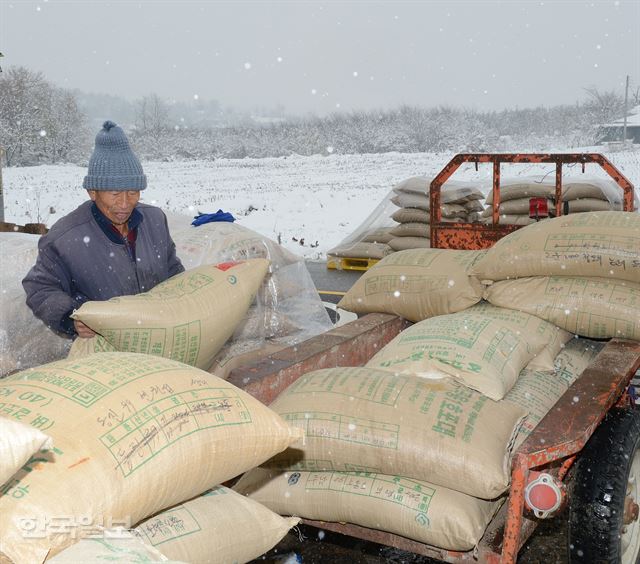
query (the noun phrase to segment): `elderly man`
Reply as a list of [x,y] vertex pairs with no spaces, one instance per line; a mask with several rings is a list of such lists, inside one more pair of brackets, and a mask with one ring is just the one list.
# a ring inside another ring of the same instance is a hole
[[111,121],[106,121],[96,138],[95,145],[83,186],[88,192],[90,199],[54,224],[47,234],[41,237],[37,262],[22,282],[27,295],[27,304],[38,318],[55,331],[88,338],[95,333],[81,322],[72,320],[69,315],[85,301],[106,300],[116,296],[136,294],[147,291],[168,278],[183,271],[184,267],[176,255],[175,245],[170,235],[165,214],[157,207],[139,203],[140,191],[146,188],[147,182],[140,163],[130,147],[123,130]]

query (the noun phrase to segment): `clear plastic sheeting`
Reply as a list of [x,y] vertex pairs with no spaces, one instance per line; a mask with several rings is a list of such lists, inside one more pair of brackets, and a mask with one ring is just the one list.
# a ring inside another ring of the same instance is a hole
[[46,327],[31,311],[26,304],[26,296],[21,282],[37,259],[39,235],[3,231],[0,235],[0,310],[2,314],[0,318],[0,377],[16,370],[21,370],[65,358],[71,345],[71,339],[57,334]]
[[[356,230],[335,247],[326,253],[334,257],[380,259],[395,251],[417,248],[430,248],[429,216],[430,202],[430,185],[433,178],[416,176],[402,181],[394,186],[381,202]],[[441,188],[442,221],[449,222],[461,221],[477,222],[484,208],[483,201],[484,195],[479,186],[472,182],[449,180]]]
[[328,255],[340,257],[380,259],[394,251],[386,244],[394,237],[389,233],[397,224],[391,217],[398,208],[391,200],[396,194],[391,190],[365,220],[349,235],[335,247],[327,252]]
[[232,337],[218,355],[217,362],[223,363],[230,358],[274,345],[291,346],[331,329],[332,323],[322,303],[302,257],[297,256],[270,239],[237,224],[225,222],[214,222],[195,227],[191,226],[191,217],[175,214],[168,214],[170,230],[177,249],[177,254],[187,270],[200,265],[232,261],[239,261],[251,258],[265,258],[271,261],[270,269],[245,319],[238,327]]

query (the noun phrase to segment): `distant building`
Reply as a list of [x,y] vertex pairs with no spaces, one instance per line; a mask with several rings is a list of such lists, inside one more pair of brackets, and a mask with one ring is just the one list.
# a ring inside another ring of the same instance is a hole
[[[620,118],[608,124],[602,124],[599,128],[599,137],[598,144],[613,142],[619,142],[623,140],[624,118]],[[627,118],[627,129],[626,138],[634,143],[640,143],[640,104],[631,109]]]

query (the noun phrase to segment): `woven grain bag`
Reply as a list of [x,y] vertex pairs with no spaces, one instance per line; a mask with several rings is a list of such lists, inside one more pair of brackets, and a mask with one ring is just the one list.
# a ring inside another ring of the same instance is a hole
[[450,379],[430,380],[362,367],[342,367],[316,371],[304,375],[284,392],[271,404],[271,408],[290,424],[305,430],[305,438],[268,462],[268,466],[288,469],[349,471],[355,469],[405,476],[430,482],[476,496],[489,499],[498,496],[507,488],[510,477],[510,458],[511,444],[524,414],[523,410],[511,405],[498,403]]
[[221,564],[249,562],[273,548],[300,519],[294,518],[283,518],[259,503],[222,486],[217,486],[203,495],[161,513],[139,524],[135,529],[140,538],[169,558],[195,564]]
[[585,277],[553,276],[555,277],[535,277],[497,282],[489,286],[485,292],[485,299],[497,306],[515,309],[537,316],[573,333],[590,338],[618,338],[640,340],[640,283],[605,278]]
[[[51,438],[38,429],[19,421],[0,416],[0,486],[6,483],[29,459],[35,453],[42,449],[52,449],[52,442]],[[13,416],[20,418],[25,416],[17,413]],[[4,404],[0,403],[0,408],[7,409]]]
[[425,237],[397,237],[388,242],[388,246],[395,251],[399,251],[417,249],[428,249],[431,245],[428,232]]
[[603,345],[597,342],[584,339],[571,339],[555,359],[555,368],[553,372],[536,370],[528,367],[522,370],[515,385],[505,397],[503,401],[512,403],[521,407],[527,411],[527,417],[518,432],[514,448],[516,448],[527,438],[542,419],[552,408],[569,387],[582,373],[598,354]]
[[428,544],[451,550],[466,551],[476,546],[500,503],[482,500],[426,482],[395,476],[364,472],[285,472],[258,467],[244,475],[234,489],[263,504],[282,515],[294,515],[309,519],[333,522],[345,522],[393,533]]
[[485,251],[465,251],[434,249],[416,249],[397,252],[385,258],[363,274],[340,301],[337,307],[360,314],[378,312],[395,314],[415,322],[431,317],[456,312],[467,308],[480,301],[482,293],[482,285],[467,274],[475,262],[482,257]]
[[552,369],[551,362],[565,342],[570,338],[570,334],[539,318],[519,311],[496,307],[483,302],[461,312],[431,318],[415,324],[402,332],[376,354],[365,366],[406,374],[412,374],[428,378],[436,378],[449,375],[475,390],[495,400],[500,400],[513,386],[521,370],[542,352],[548,360],[547,369]]
[[482,280],[492,281],[535,276],[588,276],[640,282],[640,214],[631,212],[606,211],[573,214],[538,222],[514,232],[499,240],[474,267],[473,272]]
[[[268,270],[269,261],[264,259],[252,259],[245,261],[202,266],[179,274],[158,285],[148,292],[136,295],[118,297],[105,301],[92,301],[84,303],[71,317],[83,322],[103,338],[92,341],[94,352],[111,349],[126,352],[139,352],[170,358],[199,368],[208,369],[217,353],[232,334],[247,312]],[[75,346],[85,349],[92,346],[77,339]],[[70,357],[79,356],[78,351],[70,351]]]
[[284,449],[302,435],[299,430],[290,427],[275,413],[248,394],[226,382],[201,370],[165,358],[133,353],[100,353],[78,361],[63,360],[19,373],[0,381],[0,394],[33,425],[46,431],[54,440],[54,449],[32,459],[0,491],[0,550],[17,563],[41,563],[49,551],[55,553],[77,540],[92,526],[130,526],[163,509],[180,503],[263,462]]

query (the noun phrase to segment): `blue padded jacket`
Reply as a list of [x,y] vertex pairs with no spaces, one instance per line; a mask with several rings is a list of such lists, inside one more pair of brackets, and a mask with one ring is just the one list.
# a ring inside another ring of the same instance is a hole
[[185,270],[176,254],[175,245],[170,235],[165,215],[160,208],[140,203],[135,208],[142,216],[135,245],[135,260],[132,259],[125,245],[112,241],[98,224],[91,211],[92,201],[87,201],[54,224],[47,234],[42,236],[38,244],[39,251],[37,261],[22,282],[27,295],[27,304],[36,316],[52,329],[60,332],[75,333],[67,315],[87,301],[106,300],[116,296],[137,294],[148,291],[159,283]]

